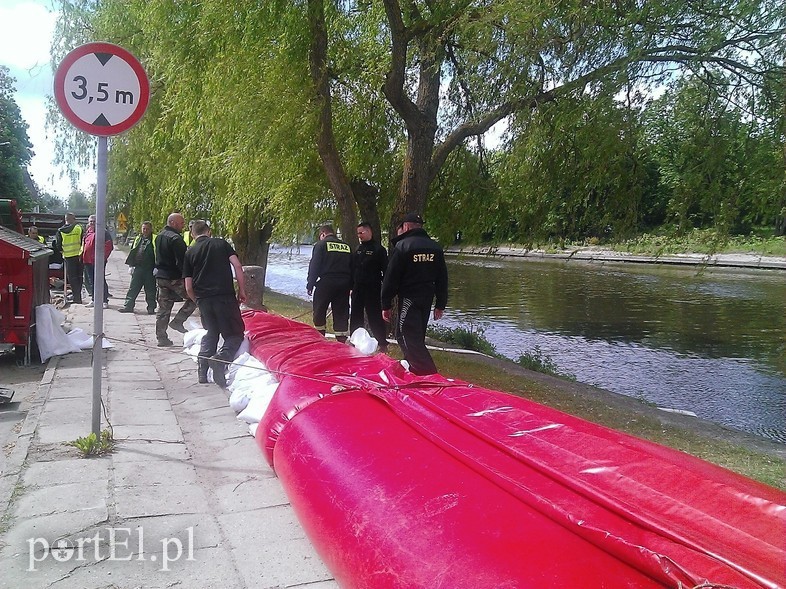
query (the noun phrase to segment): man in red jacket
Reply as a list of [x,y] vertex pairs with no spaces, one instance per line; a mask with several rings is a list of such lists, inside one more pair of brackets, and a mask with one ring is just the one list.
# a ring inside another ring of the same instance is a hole
[[[95,302],[94,289],[95,291],[95,259],[96,219],[95,215],[90,215],[88,222],[84,239],[82,259],[84,265],[87,281],[88,290],[93,300],[85,306],[89,307],[94,306]],[[110,232],[104,229],[104,260],[106,261],[113,250],[113,243]],[[103,307],[108,309],[109,292],[107,286],[104,272],[103,281],[104,279]]]

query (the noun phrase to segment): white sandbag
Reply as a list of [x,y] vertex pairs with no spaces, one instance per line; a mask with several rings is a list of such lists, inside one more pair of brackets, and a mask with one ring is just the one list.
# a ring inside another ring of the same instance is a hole
[[250,347],[249,339],[245,336],[236,354],[236,360],[240,356],[249,353]]
[[251,361],[252,358],[247,352],[243,353],[237,354],[233,362],[229,367],[227,373],[227,381],[232,382],[234,381],[238,371],[245,365]]
[[[232,384],[238,384],[245,381],[253,381],[258,384],[268,384],[276,381],[275,377],[268,371],[262,362],[252,356],[248,356],[246,360],[234,370]],[[236,362],[239,362],[239,358]]]
[[50,357],[75,352],[82,350],[70,340],[61,325],[65,320],[65,315],[50,304],[36,306],[36,341],[42,363],[46,362]]
[[190,330],[183,336],[184,344],[184,348],[189,348],[195,345],[198,347],[200,344],[203,337],[208,331],[200,327]]
[[245,408],[238,414],[237,419],[250,423],[258,423],[262,418],[278,386],[278,383],[272,383],[259,387],[255,387],[252,392],[249,400]]
[[[68,338],[80,348],[80,350],[91,349],[93,348],[94,339],[92,335],[89,334],[80,328],[73,328],[67,335]],[[115,347],[105,338],[102,338],[102,349],[106,349]]]
[[67,337],[77,346],[81,349],[87,349],[92,348],[92,336],[80,328],[75,328],[67,333]]
[[201,319],[196,315],[192,315],[184,321],[184,325],[187,330],[191,331],[199,329],[203,329],[203,324],[202,326]]
[[251,436],[254,437],[256,436],[256,432],[258,428],[259,424],[257,423],[252,423],[254,424],[249,424],[248,429]]
[[250,386],[236,387],[229,396],[229,404],[235,413],[241,413],[246,407],[251,397],[250,394],[251,390]]
[[350,337],[350,343],[360,352],[365,355],[371,355],[377,350],[378,342],[362,327],[355,330]]

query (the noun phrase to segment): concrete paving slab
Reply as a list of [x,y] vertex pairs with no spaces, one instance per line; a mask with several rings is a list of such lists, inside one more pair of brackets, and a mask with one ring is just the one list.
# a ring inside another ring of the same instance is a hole
[[182,442],[183,438],[181,430],[177,425],[171,426],[149,425],[119,425],[114,428],[114,437],[118,440],[146,440],[170,442]]
[[244,586],[224,548],[195,549],[189,553],[185,547],[180,554],[173,538],[171,543],[156,547],[154,551],[136,554],[122,546],[116,546],[114,555],[110,555],[109,551],[99,552],[99,560],[88,550],[83,551],[81,558],[78,550],[63,550],[60,556],[61,562],[56,561],[57,550],[52,550],[39,562],[33,562],[34,570],[29,570],[28,562],[20,563],[25,567],[20,570],[15,568],[5,571],[2,587],[33,589],[72,589],[76,587],[93,587],[106,589],[127,588],[163,589],[173,587],[240,588]]
[[97,509],[106,509],[107,503],[107,481],[90,481],[73,483],[40,486],[26,490],[24,494],[14,504],[13,512],[14,517],[23,518],[48,515],[58,513]]
[[177,427],[177,421],[171,411],[171,406],[166,410],[159,410],[149,407],[149,400],[142,411],[139,407],[125,406],[126,407],[118,406],[113,402],[109,414],[110,421],[115,428],[123,426],[154,426]]
[[224,513],[244,512],[278,506],[287,505],[289,501],[278,479],[271,477],[248,478],[237,483],[233,482],[221,485],[215,489],[214,494],[218,501],[218,505]]
[[305,538],[285,540],[255,549],[253,543],[233,548],[233,554],[247,587],[289,587],[293,584],[305,584],[315,581],[327,581],[333,577],[319,558],[315,556],[309,541]]
[[197,484],[197,472],[193,464],[186,462],[171,462],[158,461],[149,463],[135,462],[125,462],[114,465],[114,481],[117,486],[160,485],[167,485],[175,481],[179,484]]
[[[38,538],[44,538],[51,544],[61,538],[67,537],[85,530],[90,530],[107,524],[109,516],[108,510],[106,506],[96,508],[24,518],[18,517],[14,519],[7,533],[3,536],[3,540],[6,545],[4,549],[7,557],[15,557],[24,554],[26,558],[31,542]],[[5,558],[0,554],[0,562],[5,562]]]
[[240,545],[247,546],[251,549],[269,544],[276,544],[284,541],[297,539],[305,537],[305,533],[299,525],[292,509],[288,506],[273,506],[254,513],[259,517],[263,517],[266,522],[264,529],[248,526],[249,514],[241,512],[233,513],[224,513],[217,516],[220,524],[224,529],[234,530],[233,541]]
[[41,444],[45,445],[50,444],[64,444],[76,440],[77,438],[89,435],[91,431],[91,418],[89,413],[76,422],[68,423],[61,423],[54,417],[41,417],[42,426],[37,435],[37,441]]
[[81,458],[32,463],[23,474],[22,481],[25,486],[44,486],[58,480],[62,484],[95,481],[106,481],[111,463],[109,456],[100,458],[86,459]]
[[126,462],[149,461],[181,462],[191,460],[191,456],[184,442],[171,443],[167,442],[153,442],[145,440],[124,440],[116,442],[115,450],[112,454],[113,464],[118,465]]
[[63,398],[50,398],[40,418],[47,426],[49,421],[57,423],[68,424],[72,423],[77,424],[83,423],[85,416],[90,417],[92,409],[92,397],[85,395],[79,397]]
[[[248,431],[248,425],[234,419],[231,424],[219,422],[217,423],[205,423],[199,431],[202,439],[207,442],[216,441],[226,441],[251,437]],[[190,428],[184,424],[184,431],[194,431],[194,428]]]
[[191,513],[210,513],[210,507],[204,492],[199,486],[176,484],[169,485],[117,487],[115,491],[115,503],[117,515],[122,518],[132,518]]

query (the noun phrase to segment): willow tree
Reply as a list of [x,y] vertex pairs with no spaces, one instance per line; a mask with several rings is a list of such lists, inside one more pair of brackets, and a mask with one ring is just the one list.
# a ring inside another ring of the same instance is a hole
[[217,233],[231,234],[244,263],[264,265],[273,222],[295,234],[303,227],[303,221],[318,216],[326,193],[313,148],[314,118],[302,89],[308,87],[305,44],[281,43],[278,37],[279,15],[255,2],[236,2],[229,12],[223,2],[106,1],[63,12],[72,29],[88,30],[91,38],[109,40],[126,46],[144,62],[151,81],[152,96],[148,112],[138,126],[110,143],[110,197],[122,200],[138,220],[153,217],[158,226],[171,210],[180,210],[188,217],[210,218]]
[[356,206],[373,215],[379,195],[392,224],[408,211],[425,212],[433,183],[459,146],[482,157],[483,143],[467,141],[485,135],[497,122],[508,125],[510,139],[531,132],[531,113],[550,103],[599,96],[613,96],[623,87],[663,84],[687,71],[711,84],[720,70],[732,86],[764,87],[769,76],[782,75],[784,47],[783,9],[781,1],[660,0],[637,3],[588,3],[569,0],[340,1],[308,0],[301,2],[240,0],[228,6],[219,1],[107,0],[92,3],[91,34],[130,47],[146,64],[154,86],[152,116],[122,140],[128,143],[127,186],[165,206],[209,213],[234,231],[243,218],[273,220],[282,228],[294,229],[301,222],[322,220],[337,201],[344,228],[352,225]]
[[[736,85],[764,85],[767,77],[783,71],[784,39],[784,9],[780,1],[741,2],[664,0],[638,3],[519,0],[431,2],[383,0],[390,37],[390,64],[383,93],[403,121],[409,134],[403,174],[394,212],[394,218],[409,210],[424,211],[431,184],[451,152],[471,137],[483,134],[500,121],[526,117],[530,111],[563,98],[601,91],[613,94],[625,85],[658,83],[687,69],[708,80],[719,70]],[[518,132],[528,132],[525,125]]]

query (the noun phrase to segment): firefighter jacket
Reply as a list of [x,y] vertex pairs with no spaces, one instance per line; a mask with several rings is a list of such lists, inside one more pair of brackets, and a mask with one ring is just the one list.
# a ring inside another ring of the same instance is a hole
[[333,282],[340,282],[345,281],[348,289],[351,288],[352,279],[353,257],[350,246],[333,235],[329,235],[314,245],[308,271],[307,290],[312,290],[319,280],[329,280]]
[[430,303],[436,297],[435,308],[444,310],[447,302],[447,269],[442,248],[421,228],[415,228],[399,236],[392,250],[383,282],[381,294],[382,310],[391,309],[393,297],[397,295],[414,300]]

